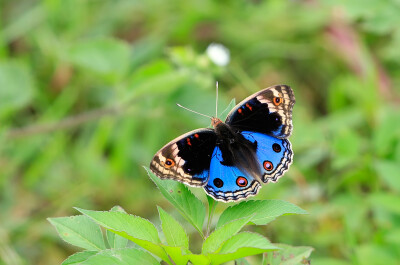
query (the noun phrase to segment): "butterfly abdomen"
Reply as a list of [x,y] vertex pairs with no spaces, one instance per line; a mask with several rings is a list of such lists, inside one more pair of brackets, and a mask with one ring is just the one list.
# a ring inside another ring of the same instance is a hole
[[223,160],[219,162],[223,165],[226,166],[236,167],[252,176],[258,180],[261,180],[261,176],[262,176],[259,165],[259,162],[256,155],[257,147],[257,142],[252,142],[244,138],[240,133],[241,132],[236,131],[230,126],[224,123],[220,123],[215,127],[215,131],[217,136],[217,144],[221,151]]

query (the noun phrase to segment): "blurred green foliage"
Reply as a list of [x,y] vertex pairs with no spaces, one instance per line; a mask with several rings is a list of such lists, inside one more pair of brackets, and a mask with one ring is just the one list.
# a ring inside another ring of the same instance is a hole
[[[47,222],[45,218],[75,214],[72,207],[103,210],[117,205],[151,220],[157,220],[156,206],[169,207],[146,175],[141,165],[148,165],[154,153],[168,141],[189,130],[210,125],[207,119],[176,108],[176,102],[210,115],[214,114],[215,80],[220,81],[220,110],[224,109],[232,98],[240,100],[259,89],[276,84],[288,84],[294,89],[297,102],[293,113],[294,131],[291,139],[295,154],[291,170],[276,184],[265,185],[256,198],[288,200],[309,211],[311,215],[282,219],[260,232],[272,241],[293,245],[307,245],[316,248],[310,260],[316,264],[399,264],[400,234],[400,62],[400,2],[396,0],[304,0],[283,1],[277,0],[202,1],[66,0],[3,0],[0,4],[0,264],[58,264],[76,250],[60,241],[56,233]],[[215,66],[204,51],[213,42],[221,43],[229,49],[232,61],[225,67]],[[195,189],[196,194],[205,201],[205,196],[200,189]],[[226,206],[220,204],[216,210],[221,212]]]

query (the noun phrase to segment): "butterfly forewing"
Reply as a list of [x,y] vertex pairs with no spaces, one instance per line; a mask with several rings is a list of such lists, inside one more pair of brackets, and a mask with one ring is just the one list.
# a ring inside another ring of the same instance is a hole
[[289,137],[292,131],[292,111],[295,99],[292,89],[288,86],[284,85],[278,85],[264,89],[259,92],[252,95],[240,102],[227,116],[226,123],[241,131],[252,131],[267,134],[279,138],[285,138]]
[[152,172],[162,179],[173,179],[192,186],[204,186],[208,180],[211,157],[216,145],[216,136],[214,130],[210,129],[198,129],[185,134],[173,140],[158,151],[153,158],[150,165]]

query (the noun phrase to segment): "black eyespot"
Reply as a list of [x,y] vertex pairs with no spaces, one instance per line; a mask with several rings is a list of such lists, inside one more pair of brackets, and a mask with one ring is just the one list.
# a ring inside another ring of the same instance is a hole
[[274,151],[278,153],[281,151],[281,146],[279,144],[275,143],[272,145],[273,152]]
[[217,178],[213,180],[213,184],[218,188],[220,188],[224,185],[223,181],[219,178]]
[[169,160],[168,160],[164,163],[167,165],[172,165],[172,162]]

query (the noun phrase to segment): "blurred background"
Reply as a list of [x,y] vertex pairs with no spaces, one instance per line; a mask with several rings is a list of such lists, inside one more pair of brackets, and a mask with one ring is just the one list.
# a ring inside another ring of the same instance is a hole
[[[154,153],[170,140],[190,130],[211,125],[209,120],[176,107],[175,102],[209,115],[215,114],[215,81],[219,81],[220,93],[219,110],[225,109],[233,97],[238,101],[263,88],[277,84],[288,84],[294,89],[296,100],[293,116],[294,130],[291,139],[295,155],[292,167],[278,183],[264,186],[256,199],[283,199],[296,204],[308,211],[310,215],[282,217],[266,227],[253,228],[274,242],[315,247],[311,264],[400,264],[400,27],[400,0],[290,0],[187,1],[135,0],[42,0],[2,0],[0,6],[0,264],[57,264],[78,250],[62,242],[46,218],[78,214],[73,207],[105,211],[119,204],[130,213],[144,217],[159,224],[156,204],[175,212],[151,182],[142,166],[148,166]],[[207,49],[211,43],[221,43],[229,53],[229,61],[223,62]],[[204,202],[205,196],[201,189],[192,189]],[[228,205],[220,203],[216,211],[222,212]]]

